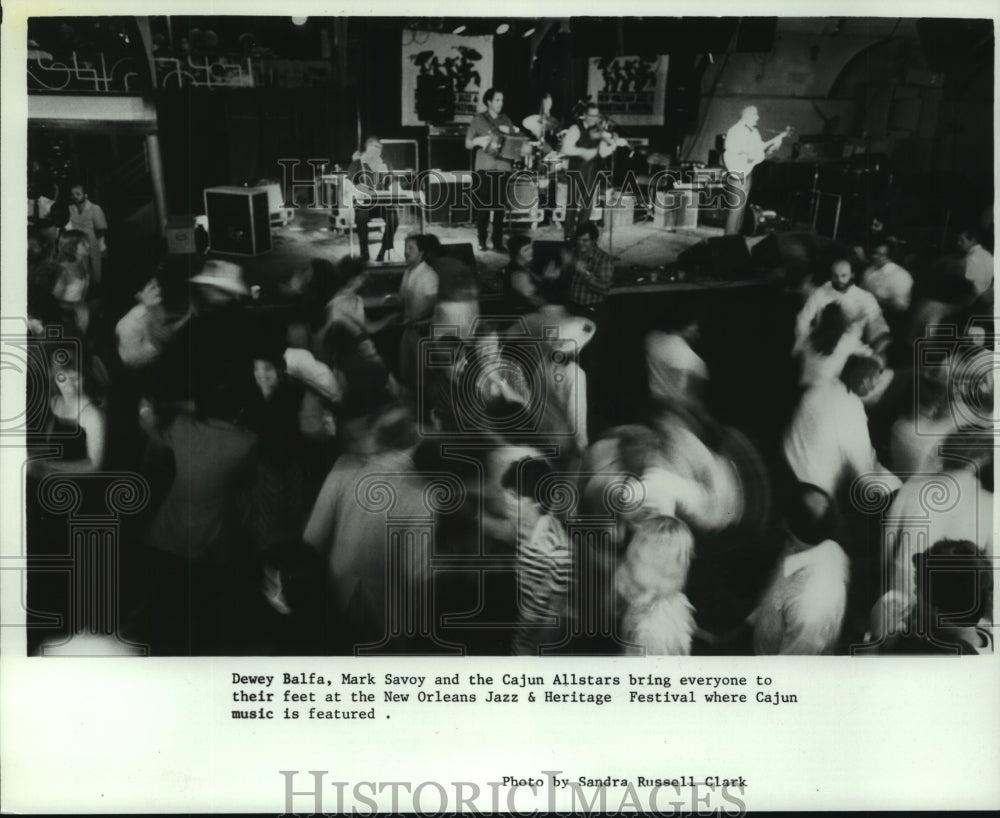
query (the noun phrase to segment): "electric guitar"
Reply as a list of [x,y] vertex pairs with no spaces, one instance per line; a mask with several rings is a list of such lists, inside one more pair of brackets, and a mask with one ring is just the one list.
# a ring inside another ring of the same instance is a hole
[[761,149],[752,153],[742,151],[738,153],[727,149],[723,155],[723,162],[727,170],[740,173],[748,174],[774,150],[778,148],[785,137],[792,132],[792,126],[787,126],[784,130],[761,145]]

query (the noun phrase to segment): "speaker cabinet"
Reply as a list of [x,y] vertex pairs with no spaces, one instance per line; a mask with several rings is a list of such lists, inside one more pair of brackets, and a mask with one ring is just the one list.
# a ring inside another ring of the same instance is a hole
[[271,240],[268,193],[266,188],[251,188],[223,186],[204,189],[205,211],[208,219],[209,247],[213,252],[226,254],[252,256],[271,250]]
[[435,171],[427,174],[424,179],[424,193],[427,210],[426,215],[427,222],[431,224],[465,224],[472,221],[472,211],[470,199],[470,193],[474,178],[470,171],[456,172]]

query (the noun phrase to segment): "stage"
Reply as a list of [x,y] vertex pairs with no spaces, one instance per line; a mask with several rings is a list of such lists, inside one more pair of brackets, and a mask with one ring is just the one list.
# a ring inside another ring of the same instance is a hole
[[[233,261],[242,265],[247,285],[277,285],[284,281],[299,267],[318,257],[335,262],[353,252],[358,253],[357,234],[350,238],[346,231],[333,229],[326,209],[310,209],[302,207],[294,211],[294,217],[287,225],[271,227],[271,250],[254,256],[235,256],[209,251],[207,255]],[[638,222],[631,225],[616,225],[613,230],[602,228],[598,247],[612,254],[616,287],[632,287],[655,288],[677,280],[676,260],[684,250],[704,240],[723,235],[721,228],[705,226],[670,229],[656,227],[652,222]],[[507,263],[508,255],[490,249],[484,252],[478,249],[475,226],[471,224],[428,224],[423,225],[425,232],[436,234],[444,245],[468,243],[473,250],[482,294],[488,295],[499,291],[498,274]],[[406,236],[421,229],[418,214],[404,209],[395,236],[394,247],[384,266],[397,267],[402,263]],[[561,226],[548,225],[529,232],[533,239],[539,241],[562,241],[563,235]],[[377,251],[380,234],[373,230],[371,252],[373,259]],[[748,247],[752,247],[761,237],[746,238]],[[376,270],[382,265],[372,260],[371,267]],[[524,231],[516,228],[506,235]]]

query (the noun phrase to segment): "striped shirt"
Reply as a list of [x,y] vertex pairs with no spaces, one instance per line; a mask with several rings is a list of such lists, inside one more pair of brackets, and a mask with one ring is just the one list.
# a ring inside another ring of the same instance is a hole
[[513,637],[512,652],[516,655],[538,655],[539,647],[556,641],[561,617],[565,615],[572,563],[568,538],[560,522],[552,515],[542,515],[528,537],[519,537],[517,564],[519,592],[519,620]]

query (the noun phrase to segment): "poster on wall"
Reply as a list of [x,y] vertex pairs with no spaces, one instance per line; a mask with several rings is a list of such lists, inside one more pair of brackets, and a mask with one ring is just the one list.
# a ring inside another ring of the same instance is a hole
[[[404,29],[402,33],[402,126],[418,126],[430,121],[444,121],[467,122],[477,113],[482,93],[493,83],[493,36],[466,36]],[[450,110],[452,99],[454,114],[446,117],[434,116],[434,111]],[[441,99],[444,94],[446,102]]]
[[598,103],[603,113],[623,125],[663,125],[668,63],[668,55],[653,57],[626,56],[618,57],[593,57],[589,63],[587,92],[590,98]]

